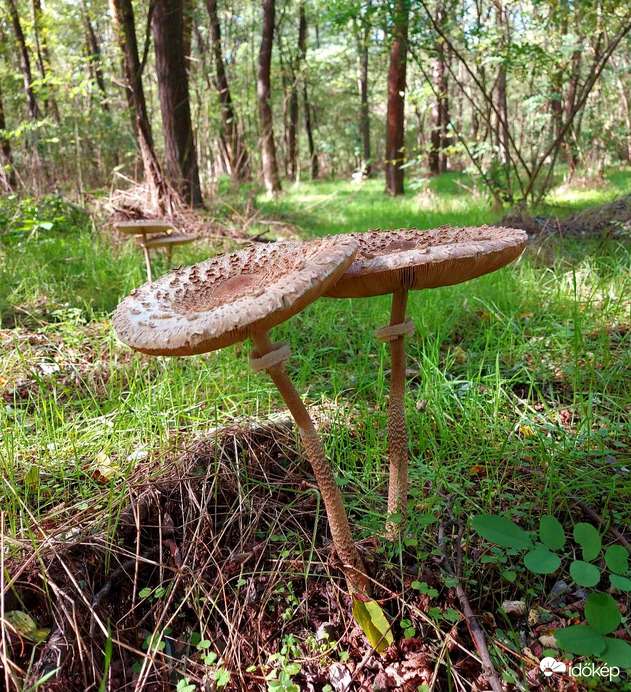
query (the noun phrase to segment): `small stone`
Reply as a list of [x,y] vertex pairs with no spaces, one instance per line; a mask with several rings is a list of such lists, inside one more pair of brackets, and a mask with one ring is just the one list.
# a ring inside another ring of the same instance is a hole
[[350,671],[342,663],[334,663],[330,666],[329,673],[329,681],[336,692],[346,692],[349,690],[352,683],[352,679]]
[[509,617],[522,617],[526,615],[527,611],[527,607],[525,601],[504,601],[502,604],[502,608]]

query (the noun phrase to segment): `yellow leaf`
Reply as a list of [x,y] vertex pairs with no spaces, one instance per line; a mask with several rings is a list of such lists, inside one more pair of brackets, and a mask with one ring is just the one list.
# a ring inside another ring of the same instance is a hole
[[114,462],[111,459],[108,455],[101,451],[95,458],[95,462],[97,466],[96,475],[100,476],[99,480],[103,480],[108,481],[113,479],[118,474],[120,467]]
[[390,624],[381,608],[376,602],[371,600],[363,601],[355,596],[353,598],[353,617],[360,626],[371,644],[380,655],[393,641],[393,637]]
[[533,438],[537,436],[536,435],[532,427],[528,425],[518,426],[518,433],[523,437],[529,438]]

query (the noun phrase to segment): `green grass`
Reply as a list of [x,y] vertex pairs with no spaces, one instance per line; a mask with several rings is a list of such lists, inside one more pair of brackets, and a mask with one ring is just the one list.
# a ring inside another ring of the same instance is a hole
[[[482,511],[507,512],[530,527],[546,511],[559,516],[568,527],[575,519],[572,498],[579,497],[620,527],[629,526],[631,479],[622,467],[630,463],[631,417],[631,247],[627,241],[549,241],[533,244],[514,265],[466,284],[412,294],[408,309],[417,331],[408,341],[408,366],[419,373],[408,385],[407,402],[411,455],[411,528],[429,555],[436,545],[436,523],[450,494],[453,512],[464,518]],[[132,243],[117,244],[82,217],[67,224],[61,216],[51,229],[6,238],[0,254],[1,382],[4,401],[0,409],[0,456],[5,531],[14,538],[36,541],[35,521],[53,530],[108,511],[114,524],[120,505],[128,501],[129,479],[159,477],[178,451],[213,428],[243,416],[264,416],[283,407],[270,381],[249,371],[247,344],[194,358],[151,358],[133,353],[117,341],[109,323],[110,313],[123,296],[145,279],[142,258]],[[336,465],[360,537],[381,532],[385,510],[386,430],[388,350],[374,339],[374,329],[388,322],[389,300],[384,297],[370,300],[320,300],[273,332],[274,339],[291,342],[290,374],[309,404],[333,410],[333,422],[325,438],[326,449]],[[297,225],[303,237],[376,228],[433,227],[447,223],[473,225],[498,220],[484,200],[458,187],[463,177],[448,174],[399,200],[384,196],[380,179],[361,185],[326,182],[289,189],[278,201],[261,201],[265,216]],[[613,173],[610,187],[589,194],[592,203],[630,189],[631,176]],[[216,251],[208,244],[200,243],[176,255],[176,262],[191,263]],[[555,203],[579,209],[585,196],[568,189],[557,193]],[[484,581],[474,563],[468,566],[472,584]],[[540,481],[523,474],[523,466],[542,471]],[[140,450],[149,455],[140,461],[131,454]],[[165,270],[160,258],[155,273]]]
[[[546,244],[533,247],[514,265],[470,283],[411,295],[409,310],[418,330],[408,343],[409,365],[421,374],[408,390],[413,486],[447,485],[472,511],[500,502],[503,477],[513,477],[521,460],[534,459],[555,478],[542,496],[523,498],[524,506],[542,509],[558,506],[565,496],[584,492],[602,510],[619,500],[625,479],[602,460],[608,453],[618,458],[628,454],[630,389],[629,325],[630,247],[621,241]],[[100,483],[94,477],[100,453],[109,456],[120,480],[133,470],[128,455],[140,447],[156,459],[216,425],[242,415],[264,415],[281,405],[269,381],[250,372],[245,345],[195,358],[150,358],[132,353],[117,341],[107,321],[112,308],[144,278],[140,254],[132,244],[115,245],[85,222],[4,244],[0,269],[0,315],[8,329],[2,332],[4,352],[0,367],[6,405],[0,413],[3,476],[12,518],[18,534],[22,516],[14,496],[22,494],[34,516],[42,516],[58,503],[88,501]],[[292,346],[291,376],[311,404],[334,402],[339,408],[339,428],[327,440],[329,452],[353,486],[369,491],[368,502],[358,504],[358,512],[383,510],[387,350],[374,339],[373,330],[387,321],[388,298],[368,300],[321,300],[275,331],[275,339],[287,339]],[[445,223],[474,224],[495,220],[483,200],[462,192],[451,174],[427,185],[438,196],[431,204],[414,192],[399,200],[382,195],[382,181],[372,180],[360,187],[342,183],[321,183],[292,189],[278,201],[264,203],[264,212],[300,224],[303,236],[376,227],[435,226]],[[175,260],[189,263],[213,252],[209,245],[199,244]],[[351,437],[346,426],[352,418],[363,434]],[[35,464],[40,479],[29,489],[28,474]],[[515,430],[528,424],[535,435],[526,439]],[[487,470],[484,479],[470,473],[470,468],[482,465]],[[124,494],[124,483],[115,483],[113,492]],[[616,173],[619,187],[629,184]]]

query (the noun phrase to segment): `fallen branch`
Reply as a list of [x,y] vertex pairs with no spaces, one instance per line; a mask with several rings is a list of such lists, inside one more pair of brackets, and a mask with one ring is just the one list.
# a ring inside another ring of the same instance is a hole
[[[460,556],[457,573],[448,559],[446,548],[444,522],[440,521],[438,538],[440,549],[443,557],[441,563],[447,573],[458,580],[456,587],[456,594],[461,605],[468,626],[481,659],[483,672],[486,677],[493,692],[503,692],[500,679],[491,659],[486,643],[484,632],[480,626],[471,607],[468,597],[461,584]],[[459,529],[457,539],[458,553],[459,557],[461,553],[460,545],[463,533],[463,528],[458,521],[457,525]]]

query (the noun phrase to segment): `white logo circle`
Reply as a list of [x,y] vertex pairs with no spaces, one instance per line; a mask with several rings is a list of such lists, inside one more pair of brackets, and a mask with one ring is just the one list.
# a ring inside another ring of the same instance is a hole
[[546,677],[550,677],[554,673],[558,674],[562,674],[566,672],[566,665],[562,662],[557,660],[552,657],[544,657],[540,662],[540,669]]

